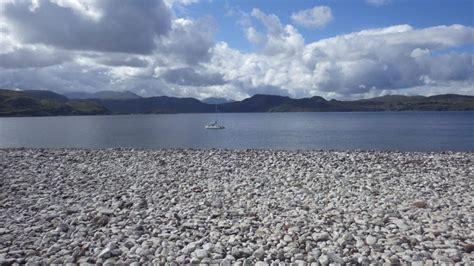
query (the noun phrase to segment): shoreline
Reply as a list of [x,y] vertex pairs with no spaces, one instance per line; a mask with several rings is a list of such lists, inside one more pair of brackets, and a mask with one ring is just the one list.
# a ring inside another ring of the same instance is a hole
[[137,149],[123,148],[101,149],[59,149],[1,148],[0,153],[0,238],[0,263],[101,263],[105,264],[162,263],[260,264],[296,263],[300,265],[315,263],[326,265],[330,263],[406,263],[410,262],[470,264],[474,262],[474,226],[472,222],[473,152],[436,152],[312,150]]
[[[371,113],[400,113],[404,114],[409,113],[470,113],[468,112],[474,113],[474,110],[401,110],[397,111],[389,110],[369,110],[365,111],[361,110],[355,111],[280,111],[282,112],[277,111],[267,112],[269,111],[247,112],[221,112],[218,114],[281,114],[304,113],[357,113],[355,114],[364,113],[362,114]],[[121,113],[99,114],[87,114],[55,115],[0,115],[0,118],[17,118],[54,117],[98,117],[102,116],[106,117],[111,116],[137,116],[160,115],[181,115],[204,114],[214,114],[214,112],[178,112],[176,113]]]
[[347,154],[356,153],[375,153],[398,154],[454,154],[458,153],[465,154],[474,154],[474,150],[409,150],[410,151],[403,150],[385,149],[387,150],[375,149],[295,149],[287,149],[283,148],[279,149],[259,148],[171,148],[153,148],[131,147],[111,147],[107,148],[101,147],[93,148],[85,147],[0,147],[0,151],[8,152],[13,151],[52,151],[50,152],[59,151],[94,151],[98,152],[102,151],[121,152],[119,151],[128,152],[184,152],[188,151],[193,152],[220,151],[218,152],[275,152],[298,153],[349,153]]

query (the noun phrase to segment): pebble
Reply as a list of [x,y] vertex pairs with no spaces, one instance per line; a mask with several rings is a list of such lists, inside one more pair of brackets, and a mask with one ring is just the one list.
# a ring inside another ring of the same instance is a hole
[[320,264],[324,265],[328,265],[329,264],[329,260],[328,256],[324,255],[321,255],[318,260]]
[[208,251],[204,249],[199,249],[195,251],[196,255],[197,258],[200,259],[206,258],[208,255]]
[[308,265],[380,264],[389,263],[405,265],[413,263],[473,265],[474,227],[472,220],[473,152],[444,152],[334,151],[209,150],[173,149],[151,150],[129,149],[89,150],[79,149],[0,149],[0,205],[0,264],[59,264],[146,265],[150,264],[271,265]]
[[367,235],[365,242],[366,240],[367,245],[371,245],[370,246],[374,245],[377,241],[378,240],[374,237],[369,235],[368,237]]

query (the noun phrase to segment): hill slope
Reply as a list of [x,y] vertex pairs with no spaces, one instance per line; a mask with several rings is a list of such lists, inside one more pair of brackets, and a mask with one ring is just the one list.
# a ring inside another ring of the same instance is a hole
[[65,97],[66,96],[70,99],[115,99],[120,100],[137,99],[142,98],[142,97],[132,92],[128,91],[99,91],[94,93],[82,92],[75,92],[65,93]]
[[115,113],[124,114],[128,114],[132,113],[135,114],[139,113],[143,114],[160,113],[195,113],[212,112],[214,109],[214,105],[205,104],[198,100],[193,98],[181,98],[162,96],[154,97],[125,100],[94,100],[98,103]]
[[48,91],[20,91],[4,90],[0,89],[0,116],[44,116],[67,115],[87,115],[106,114],[111,113],[105,108],[92,101],[76,100],[69,100],[64,96]]
[[[49,115],[114,114],[141,114],[164,113],[199,113],[214,112],[216,104],[207,104],[193,98],[182,98],[162,96],[157,97],[126,99],[105,99],[69,100],[63,96],[52,92],[44,91],[22,91],[0,90],[0,116],[29,115]],[[474,111],[474,96],[468,96],[451,94],[431,96],[408,96],[392,95],[360,100],[350,101],[326,100],[321,97],[315,96],[310,98],[294,99],[285,96],[267,95],[258,94],[244,100],[227,103],[217,104],[218,112],[301,112],[358,111]]]
[[207,104],[222,104],[227,103],[234,102],[234,100],[227,99],[225,98],[209,97],[204,99],[200,101]]

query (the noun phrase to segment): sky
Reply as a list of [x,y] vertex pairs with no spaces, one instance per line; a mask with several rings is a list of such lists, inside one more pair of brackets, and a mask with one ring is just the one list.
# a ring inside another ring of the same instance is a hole
[[44,89],[62,93],[82,91],[91,92],[104,90],[131,91],[143,96],[210,97],[221,97],[238,100],[257,94],[274,94],[297,98],[319,96],[329,99],[358,99],[390,94],[413,95],[429,95],[451,93],[474,95],[474,0],[224,0],[0,0],[0,88],[13,89]]

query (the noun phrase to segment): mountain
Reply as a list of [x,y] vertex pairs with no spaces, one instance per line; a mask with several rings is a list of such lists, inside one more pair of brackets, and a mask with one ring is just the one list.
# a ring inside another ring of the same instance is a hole
[[22,92],[34,98],[41,99],[45,99],[56,100],[61,102],[65,102],[69,100],[68,98],[63,95],[51,91],[43,90],[24,90],[20,92]]
[[211,112],[215,109],[213,105],[206,104],[194,98],[180,98],[164,96],[157,97],[153,97],[125,100],[120,100],[104,99],[106,100],[96,99],[95,101],[114,113],[123,114],[140,114],[163,113],[194,113]]
[[94,93],[82,92],[73,92],[65,93],[65,96],[70,99],[111,99],[122,100],[137,99],[142,98],[142,97],[132,92],[128,91],[99,91]]
[[207,104],[222,104],[227,103],[234,102],[234,100],[232,100],[224,98],[213,97],[209,97],[204,99],[200,101]]
[[0,116],[41,116],[64,115],[87,115],[106,114],[111,113],[105,108],[92,101],[76,100],[69,100],[64,96],[48,91],[16,91],[0,89]]
[[[441,95],[428,97],[420,96],[386,96],[368,99],[352,101],[342,101],[334,100],[328,101],[321,97],[315,96],[310,98],[294,99],[283,96],[258,94],[244,100],[227,103],[218,104],[218,108],[219,112],[325,112],[334,111],[338,112],[361,111],[455,111],[474,110],[474,96],[452,95]],[[215,104],[207,104],[192,98],[181,98],[161,96],[162,97],[155,97],[125,100],[103,100],[97,99],[95,101],[115,113],[127,114],[128,113],[190,113],[215,112]]]
[[366,108],[367,110],[382,111],[457,111],[474,110],[474,96],[470,96],[453,94],[446,94],[444,95],[438,95],[426,97],[427,96],[412,96],[390,95],[355,101],[347,101],[341,104],[353,108]]
[[[193,98],[182,98],[162,96],[156,97],[125,99],[119,97],[114,99],[106,98],[94,98],[86,100],[70,100],[59,94],[47,91],[22,91],[0,90],[0,116],[29,115],[33,116],[44,115],[109,114],[136,114],[171,113],[207,113],[215,111],[215,104],[208,104]],[[412,96],[392,95],[352,101],[327,100],[318,96],[309,98],[295,99],[283,96],[258,94],[244,100],[218,104],[218,111],[223,112],[311,112],[390,111],[474,111],[474,96],[450,94],[430,96]],[[111,94],[98,94],[102,97],[110,97]]]
[[324,98],[316,96],[311,98],[294,99],[284,96],[258,94],[244,100],[220,105],[219,110],[223,112],[283,112],[316,111],[327,111],[329,107],[329,103]]

